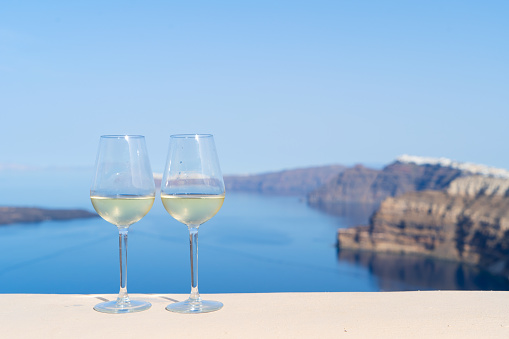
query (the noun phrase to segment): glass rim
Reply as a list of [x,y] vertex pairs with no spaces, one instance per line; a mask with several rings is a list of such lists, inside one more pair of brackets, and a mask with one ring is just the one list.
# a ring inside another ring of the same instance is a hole
[[211,134],[201,134],[197,133],[199,134],[178,134],[170,135],[170,138],[204,138],[213,137],[213,135]]
[[142,135],[131,135],[125,134],[127,135],[101,135],[101,138],[111,138],[115,139],[130,138],[144,138],[144,136]]

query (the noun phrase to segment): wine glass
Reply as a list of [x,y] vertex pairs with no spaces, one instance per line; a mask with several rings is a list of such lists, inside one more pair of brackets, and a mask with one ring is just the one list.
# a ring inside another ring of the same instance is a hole
[[171,216],[188,227],[190,240],[191,278],[191,294],[187,300],[171,304],[165,308],[169,311],[180,313],[204,313],[219,310],[223,306],[222,302],[201,300],[198,290],[198,230],[199,226],[214,216],[220,209],[223,203],[225,195],[225,187],[216,152],[213,136],[209,134],[182,134],[171,136],[166,166],[161,185],[161,197],[164,207]]
[[127,313],[143,311],[151,307],[150,303],[144,301],[130,300],[127,291],[127,243],[129,226],[138,221],[148,213],[152,206],[155,198],[155,186],[146,148],[144,136],[136,135],[105,135],[100,138],[99,148],[96,163],[96,170],[90,192],[92,204],[99,215],[105,220],[117,226],[119,233],[120,279],[120,290],[116,301],[103,302],[93,307],[97,311],[107,313]]

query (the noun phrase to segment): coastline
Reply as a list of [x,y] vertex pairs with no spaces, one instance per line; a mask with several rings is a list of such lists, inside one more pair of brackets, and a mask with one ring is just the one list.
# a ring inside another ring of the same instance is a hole
[[4,225],[20,223],[34,223],[48,221],[67,220],[98,217],[98,215],[89,211],[81,209],[51,209],[31,207],[14,207],[0,206],[0,225]]

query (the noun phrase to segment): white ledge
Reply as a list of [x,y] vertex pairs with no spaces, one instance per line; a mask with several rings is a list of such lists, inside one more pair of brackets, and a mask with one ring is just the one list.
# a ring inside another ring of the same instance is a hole
[[195,315],[186,315],[170,313],[163,308],[174,300],[183,301],[187,295],[159,294],[132,294],[130,298],[150,301],[153,308],[139,313],[116,315],[98,313],[91,308],[105,299],[113,300],[116,295],[52,295],[30,294],[0,294],[1,338],[208,338],[422,338],[509,338],[509,292],[449,291],[428,292],[286,293],[252,294],[219,294],[202,296],[224,302],[224,308],[217,312]]

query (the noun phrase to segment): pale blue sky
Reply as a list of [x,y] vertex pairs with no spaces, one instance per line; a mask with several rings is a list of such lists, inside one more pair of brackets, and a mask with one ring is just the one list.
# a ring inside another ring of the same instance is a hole
[[100,134],[142,134],[146,136],[153,169],[159,171],[164,166],[169,135],[177,133],[211,133],[215,135],[223,173],[258,172],[332,163],[387,163],[403,153],[452,159],[509,168],[509,145],[507,134],[509,123],[509,1],[504,1],[168,1],[7,1],[0,3],[0,162],[39,166],[93,166]]

